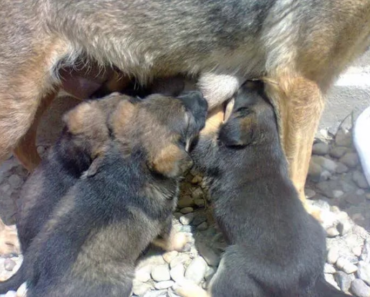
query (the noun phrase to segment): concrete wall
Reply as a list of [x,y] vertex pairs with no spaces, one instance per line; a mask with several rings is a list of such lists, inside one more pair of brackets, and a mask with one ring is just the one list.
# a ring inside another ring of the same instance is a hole
[[370,51],[368,51],[351,66],[346,72],[341,75],[328,94],[327,94],[325,110],[320,124],[320,128],[325,128],[334,127],[348,115],[353,112],[356,117],[361,112],[370,105]]

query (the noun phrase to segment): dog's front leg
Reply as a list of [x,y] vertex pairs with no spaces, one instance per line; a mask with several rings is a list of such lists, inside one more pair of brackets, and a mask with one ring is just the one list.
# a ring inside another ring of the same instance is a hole
[[215,107],[219,106],[234,95],[239,88],[242,83],[242,79],[234,75],[218,74],[209,72],[201,74],[198,82],[198,86],[208,103],[209,111]]
[[279,121],[279,127],[282,144],[289,164],[289,170],[290,176],[299,193],[301,199],[308,211],[316,217],[320,215],[308,207],[305,196],[304,189],[310,161],[314,136],[317,129],[324,105],[321,91],[315,82],[300,76],[295,77],[291,76],[280,75],[273,78],[273,83],[267,84],[266,90],[268,95],[272,100],[276,110]]

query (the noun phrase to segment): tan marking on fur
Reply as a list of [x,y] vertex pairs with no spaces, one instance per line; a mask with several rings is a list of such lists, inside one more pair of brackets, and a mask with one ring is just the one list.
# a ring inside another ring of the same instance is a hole
[[158,152],[154,156],[151,163],[151,167],[156,171],[165,175],[169,176],[173,176],[177,175],[180,170],[181,170],[179,162],[183,159],[184,152],[182,152],[175,144],[171,144],[168,146],[163,148]]
[[222,106],[218,106],[218,107],[212,110],[208,115],[205,126],[201,131],[201,135],[211,136],[216,134],[219,130],[220,126],[224,120],[224,110]]

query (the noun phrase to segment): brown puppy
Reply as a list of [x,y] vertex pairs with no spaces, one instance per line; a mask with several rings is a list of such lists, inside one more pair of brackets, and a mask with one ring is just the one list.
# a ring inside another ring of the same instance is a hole
[[[41,296],[46,297],[73,296],[77,297],[90,296],[130,296],[135,262],[143,250],[153,241],[168,250],[181,249],[187,241],[185,234],[175,234],[172,230],[172,212],[177,204],[178,184],[182,176],[193,165],[187,149],[204,125],[208,104],[199,92],[191,92],[176,98],[154,95],[139,103],[134,99],[121,101],[109,120],[109,126],[113,139],[104,153],[94,161],[84,176],[60,200],[24,255],[24,261],[18,273],[20,278],[28,283],[27,297]],[[169,108],[163,110],[164,105]]]

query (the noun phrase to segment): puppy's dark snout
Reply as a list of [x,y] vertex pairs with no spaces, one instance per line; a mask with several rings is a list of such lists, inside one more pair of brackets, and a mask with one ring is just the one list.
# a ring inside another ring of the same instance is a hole
[[204,97],[200,91],[191,91],[184,93],[177,98],[181,100],[185,107],[187,111],[191,113],[193,115],[194,119],[197,124],[199,130],[203,128],[205,124],[206,116],[207,116],[208,104]]

